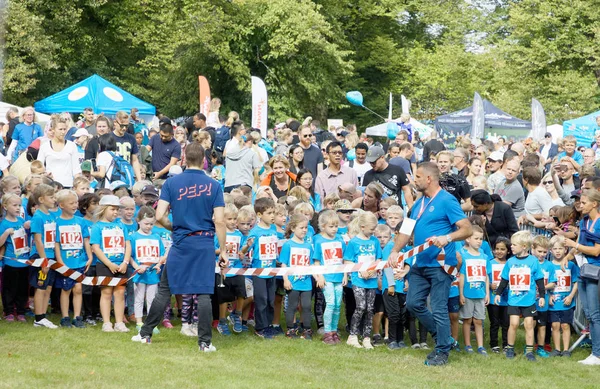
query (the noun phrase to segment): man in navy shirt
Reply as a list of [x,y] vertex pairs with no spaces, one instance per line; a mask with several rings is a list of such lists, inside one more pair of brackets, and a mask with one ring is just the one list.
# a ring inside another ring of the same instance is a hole
[[[429,162],[419,164],[415,178],[415,186],[423,195],[412,207],[410,218],[417,221],[414,227],[414,246],[421,245],[430,240],[434,245],[417,255],[410,271],[410,285],[407,297],[407,309],[423,324],[436,340],[436,346],[432,353],[427,356],[426,364],[433,366],[446,365],[451,347],[450,326],[448,311],[448,300],[452,276],[448,274],[437,260],[442,248],[445,252],[445,264],[460,268],[454,242],[463,240],[471,235],[472,231],[471,225],[455,197],[441,188],[439,183],[440,171],[436,164]],[[393,266],[395,255],[408,243],[410,236],[402,231],[396,237],[390,260]],[[427,296],[430,296],[431,312],[427,307]]]
[[171,124],[161,124],[159,132],[151,138],[149,144],[146,146],[149,151],[152,151],[152,170],[154,173],[153,180],[166,178],[170,168],[176,164],[181,157],[181,144],[174,139],[174,131]]
[[114,129],[112,134],[115,139],[117,147],[116,154],[119,155],[132,165],[136,177],[136,181],[142,181],[140,166],[137,155],[138,155],[138,146],[134,136],[126,132],[129,126],[129,114],[123,111],[118,111],[113,125]]
[[[139,334],[133,337],[133,341],[149,343],[154,329],[162,319],[163,313],[170,300],[171,294],[198,294],[198,344],[202,352],[217,351],[211,342],[212,336],[212,309],[210,295],[214,292],[215,282],[215,264],[214,237],[216,233],[220,247],[225,247],[226,233],[223,192],[218,182],[206,175],[202,169],[204,160],[204,149],[197,143],[192,143],[186,147],[187,168],[183,173],[168,179],[163,185],[155,216],[167,229],[171,229],[173,243],[169,251],[166,264],[163,268],[158,292],[152,304],[146,321]],[[224,268],[228,265],[227,253],[223,250],[220,256],[219,264]],[[170,207],[172,214],[172,224],[168,218]]]

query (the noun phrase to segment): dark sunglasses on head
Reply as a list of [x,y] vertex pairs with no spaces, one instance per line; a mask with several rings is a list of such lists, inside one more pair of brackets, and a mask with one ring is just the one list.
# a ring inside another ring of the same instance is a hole
[[343,209],[341,210],[337,210],[337,212],[346,213],[352,213],[355,211],[352,209]]

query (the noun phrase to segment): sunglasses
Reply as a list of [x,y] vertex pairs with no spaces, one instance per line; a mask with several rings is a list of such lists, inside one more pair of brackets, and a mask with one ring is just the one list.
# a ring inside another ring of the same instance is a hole
[[302,137],[305,138],[309,138],[313,135],[309,134],[306,134]]
[[553,184],[553,181],[543,181],[542,183],[545,185]]
[[342,210],[338,210],[336,211],[342,213],[346,214],[349,214],[354,212],[354,210],[352,209],[344,209]]
[[483,154],[482,152],[476,152],[475,155],[480,156],[484,155]]
[[343,154],[342,151],[331,151],[327,154],[337,155],[341,155]]

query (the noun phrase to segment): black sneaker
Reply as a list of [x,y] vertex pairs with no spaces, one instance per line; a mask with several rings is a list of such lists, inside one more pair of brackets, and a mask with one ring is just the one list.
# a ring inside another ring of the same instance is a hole
[[501,350],[500,351],[500,347],[496,346],[497,347],[493,347],[492,346],[491,351],[496,354],[500,354]]
[[71,328],[72,326],[70,317],[63,317],[60,321],[60,326],[62,327]]
[[261,338],[266,339],[273,339],[273,337],[270,331],[269,332],[269,328],[265,328],[265,329],[259,331],[255,331],[255,335]]
[[81,316],[77,316],[72,322],[73,326],[77,328],[84,328],[86,327],[84,323],[83,319]]
[[448,363],[448,354],[441,352],[437,352],[435,356],[430,359],[428,359],[423,363],[427,366],[442,366]]
[[529,352],[525,354],[526,360],[532,362],[536,362],[536,358],[533,352]]
[[382,338],[380,334],[374,334],[371,340],[372,345],[377,347],[378,346],[382,346],[384,343]]
[[270,328],[271,335],[274,337],[284,335],[284,332],[280,325],[277,326],[271,325]]

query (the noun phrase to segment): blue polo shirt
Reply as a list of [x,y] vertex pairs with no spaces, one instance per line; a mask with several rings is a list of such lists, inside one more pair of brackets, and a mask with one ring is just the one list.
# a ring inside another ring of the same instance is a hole
[[170,142],[165,143],[160,139],[160,134],[156,134],[150,139],[149,146],[152,147],[152,168],[155,173],[163,169],[169,164],[172,157],[174,158],[181,159],[181,145],[173,137]]
[[218,182],[206,175],[202,170],[192,169],[186,169],[183,173],[169,178],[164,182],[161,192],[160,199],[169,203],[173,217],[173,231],[172,238],[175,243],[186,236],[195,232],[201,231],[215,233],[215,227],[212,217],[214,208],[225,206],[221,187]]
[[[422,245],[427,239],[436,236],[445,236],[456,230],[455,225],[458,221],[465,219],[465,215],[458,202],[455,197],[444,190],[440,190],[434,198],[422,197],[416,201],[412,208],[411,218],[416,219],[416,223],[414,231],[414,246]],[[437,257],[441,250],[440,248],[433,246],[417,255],[415,265],[418,267],[441,267],[437,261]],[[444,247],[445,253],[445,264],[452,266],[457,266],[455,242],[452,242]]]

